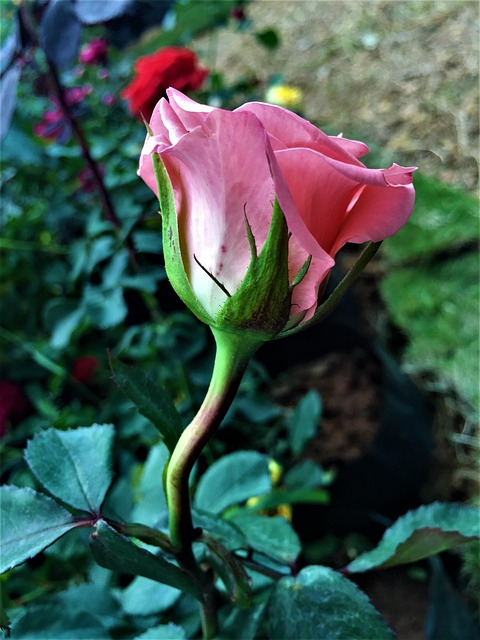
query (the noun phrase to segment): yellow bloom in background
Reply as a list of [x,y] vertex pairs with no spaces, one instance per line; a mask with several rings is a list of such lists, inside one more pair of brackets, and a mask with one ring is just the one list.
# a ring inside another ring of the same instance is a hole
[[274,459],[270,459],[268,463],[268,467],[270,476],[273,486],[277,486],[283,474],[283,469],[281,465]]
[[303,94],[301,90],[290,85],[278,84],[268,88],[265,94],[265,100],[269,103],[281,106],[288,109],[295,109],[301,106],[303,99]]
[[[258,512],[271,517],[276,516],[282,516],[290,522],[292,518],[292,507],[288,504],[282,504],[273,509],[261,510]],[[268,467],[273,487],[277,486],[283,474],[283,468],[275,459],[269,459]],[[262,496],[253,496],[246,501],[246,506],[253,508],[254,507],[261,502]]]

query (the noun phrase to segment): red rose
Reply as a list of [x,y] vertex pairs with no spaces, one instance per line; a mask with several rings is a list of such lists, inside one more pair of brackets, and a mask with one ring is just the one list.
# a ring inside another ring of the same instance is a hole
[[207,69],[199,65],[197,55],[188,48],[176,47],[167,47],[153,54],[139,58],[134,65],[136,76],[124,90],[121,95],[124,99],[128,100],[130,112],[140,118],[142,114],[145,119],[149,120],[156,104],[165,94],[167,88],[172,87],[185,92],[194,91],[200,88],[208,73]]

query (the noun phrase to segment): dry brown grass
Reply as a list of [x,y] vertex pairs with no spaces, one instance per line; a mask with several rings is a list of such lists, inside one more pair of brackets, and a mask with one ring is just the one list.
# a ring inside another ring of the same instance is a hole
[[304,113],[307,118],[334,131],[343,131],[346,136],[358,136],[385,151],[386,158],[417,165],[426,173],[474,191],[478,184],[479,146],[479,5],[477,1],[375,0],[362,1],[326,0],[254,0],[246,7],[255,29],[275,28],[281,37],[281,46],[273,53],[266,50],[248,33],[239,33],[230,26],[197,41],[195,47],[208,64],[212,64],[230,80],[252,76],[266,85],[275,74],[283,74],[285,81],[302,89],[304,96]]

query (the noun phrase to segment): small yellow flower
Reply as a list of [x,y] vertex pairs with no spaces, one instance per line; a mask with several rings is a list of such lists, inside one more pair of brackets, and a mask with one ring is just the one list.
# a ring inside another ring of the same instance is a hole
[[249,498],[246,502],[246,506],[250,507],[254,507],[256,505],[260,502],[260,497],[256,496]]
[[279,85],[274,85],[268,88],[265,95],[265,100],[269,103],[281,106],[288,109],[294,109],[301,106],[303,99],[303,95],[301,90],[290,85],[277,84]]
[[292,506],[288,504],[282,504],[284,505],[279,505],[276,510],[276,514],[275,515],[283,516],[287,521],[291,522],[292,520]]
[[[292,518],[292,509],[291,505],[286,504],[282,504],[275,508],[265,510],[261,510],[258,512],[270,517],[277,516],[282,516],[290,522]],[[278,485],[283,474],[283,468],[275,459],[270,459],[268,463],[268,467],[271,480],[274,487]],[[262,496],[253,496],[246,501],[246,506],[252,508],[253,508],[261,502]]]
[[281,478],[283,473],[283,469],[281,465],[274,459],[270,459],[268,463],[268,467],[271,479],[273,486],[276,486],[279,482]]

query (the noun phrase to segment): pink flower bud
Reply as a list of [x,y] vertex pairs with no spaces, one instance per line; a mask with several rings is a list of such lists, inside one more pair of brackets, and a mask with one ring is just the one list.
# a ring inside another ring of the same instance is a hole
[[107,60],[108,43],[103,38],[94,38],[81,49],[79,56],[79,60],[82,64],[89,65],[102,65],[106,64]]
[[[173,251],[195,300],[213,325],[224,316],[222,307],[233,307],[229,300],[241,288],[252,261],[252,251],[259,256],[271,227],[274,201],[278,203],[288,226],[288,286],[290,293],[289,314],[282,321],[284,327],[297,325],[312,317],[336,254],[347,242],[360,243],[382,240],[396,233],[408,220],[414,205],[413,168],[404,168],[395,164],[386,169],[370,169],[357,159],[369,151],[362,142],[327,135],[301,117],[279,106],[249,102],[232,112],[199,104],[174,89],[168,89],[168,101],[162,98],[154,110],[140,161],[139,174],[153,191],[159,193],[151,155],[158,154],[166,170],[173,189],[178,237],[178,247],[164,242],[164,252]],[[183,280],[180,287],[185,300],[185,284]],[[256,286],[250,297],[260,294]],[[271,269],[284,268],[280,265],[272,265]],[[262,315],[267,308],[262,300]]]

